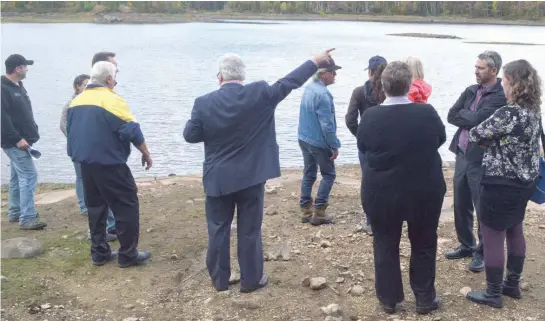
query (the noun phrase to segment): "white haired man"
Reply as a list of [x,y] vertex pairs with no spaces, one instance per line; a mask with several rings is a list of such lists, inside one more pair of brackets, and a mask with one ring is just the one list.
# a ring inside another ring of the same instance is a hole
[[[127,267],[147,262],[152,254],[148,252],[138,252],[139,224],[139,203],[136,184],[129,168],[126,163],[129,156],[131,143],[139,149],[142,154],[142,165],[149,169],[152,165],[152,160],[139,125],[130,111],[127,103],[112,90],[116,83],[117,67],[110,62],[100,61],[92,66],[90,83],[81,94],[72,101],[68,109],[67,131],[68,141],[68,154],[74,162],[80,162],[86,203],[88,209],[89,225],[91,233],[91,252],[93,265],[103,265],[117,258],[120,267]],[[106,224],[109,207],[115,212],[117,236],[120,243],[119,252],[112,252],[106,240]]]
[[184,130],[184,139],[190,143],[205,143],[205,157],[203,183],[206,196],[206,210],[209,239],[207,258],[207,267],[214,286],[219,291],[228,290],[230,275],[230,232],[236,204],[237,211],[238,260],[241,272],[241,292],[251,292],[264,287],[268,284],[268,279],[263,270],[263,257],[261,233],[261,226],[263,217],[264,189],[265,181],[280,176],[279,155],[276,139],[274,115],[276,107],[291,91],[300,87],[318,70],[318,66],[329,63],[331,49],[312,58],[272,85],[268,85],[264,80],[244,85],[245,73],[245,66],[240,57],[231,53],[220,58],[218,78],[220,85],[220,89],[196,99],[191,115]]

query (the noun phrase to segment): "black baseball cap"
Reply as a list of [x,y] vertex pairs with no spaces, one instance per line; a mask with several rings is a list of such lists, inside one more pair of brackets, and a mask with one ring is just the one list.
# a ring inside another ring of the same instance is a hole
[[5,61],[6,70],[7,69],[16,68],[16,67],[24,65],[33,65],[35,61],[31,60],[27,60],[26,58],[19,54],[11,54]]
[[377,68],[380,64],[384,63],[386,64],[387,62],[385,58],[377,55],[378,56],[374,56],[369,59],[369,63],[367,68],[364,70],[373,70]]
[[320,68],[323,68],[330,72],[335,71],[341,69],[342,69],[342,67],[335,64],[334,60],[331,58],[329,58],[329,62],[323,63],[324,64],[320,65]]

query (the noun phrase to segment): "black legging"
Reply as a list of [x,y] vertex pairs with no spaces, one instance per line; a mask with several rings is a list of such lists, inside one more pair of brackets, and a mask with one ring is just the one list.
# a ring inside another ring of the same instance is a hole
[[481,228],[483,238],[485,263],[486,267],[501,268],[505,267],[505,257],[504,244],[507,238],[507,252],[509,256],[513,256],[524,257],[526,253],[526,244],[523,229],[523,224],[522,222],[514,226],[505,230],[496,230],[489,227],[482,223]]

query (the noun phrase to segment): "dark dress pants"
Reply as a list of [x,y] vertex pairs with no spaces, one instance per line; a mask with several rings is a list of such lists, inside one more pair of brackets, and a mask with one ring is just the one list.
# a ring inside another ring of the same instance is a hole
[[[419,203],[417,198],[412,204],[402,204],[392,207],[397,208],[398,213],[385,213],[378,209],[370,211],[370,215],[374,236],[375,285],[377,297],[381,303],[390,306],[394,306],[404,300],[403,286],[400,265],[399,247],[404,218],[407,214],[404,209],[414,213],[413,217],[408,221],[408,234],[411,246],[410,271],[410,283],[417,302],[421,304],[430,304],[436,296],[435,284],[437,237],[437,230],[443,201],[443,197],[431,196],[421,198]],[[373,204],[369,204],[372,209]]]
[[[484,171],[481,163],[468,161],[463,153],[459,151],[456,157],[454,179],[453,177],[454,193],[454,215],[456,232],[461,247],[466,250],[471,250],[482,259],[483,257],[483,246],[480,222],[479,200],[481,187],[480,182]],[[476,210],[479,243],[478,246],[473,232],[474,224],[474,211]]]
[[258,285],[263,275],[264,260],[263,256],[261,226],[262,226],[264,201],[264,182],[234,193],[218,197],[206,196],[206,213],[209,241],[206,262],[209,274],[216,289],[221,290],[227,289],[231,272],[230,265],[230,233],[236,205],[237,211],[237,252],[241,275],[241,288],[252,288]]
[[81,166],[84,189],[85,201],[88,211],[88,217],[91,236],[91,253],[94,261],[102,261],[110,258],[111,250],[105,239],[108,213],[108,207],[115,213],[116,227],[116,233],[120,244],[118,262],[122,265],[134,262],[138,254],[137,250],[139,237],[139,203],[136,184],[129,167],[125,164],[113,165],[86,164],[82,163]]

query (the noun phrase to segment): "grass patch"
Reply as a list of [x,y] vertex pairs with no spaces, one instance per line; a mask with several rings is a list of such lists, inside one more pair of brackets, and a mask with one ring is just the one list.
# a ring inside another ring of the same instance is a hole
[[69,276],[73,277],[82,274],[86,274],[88,270],[92,269],[89,263],[90,258],[88,242],[78,241],[73,238],[66,239],[58,238],[58,235],[51,235],[46,239],[40,239],[44,248],[44,253],[38,257],[17,259],[2,259],[2,275],[7,276],[7,281],[2,282],[1,288],[3,301],[9,304],[16,303],[44,302],[51,301],[56,295],[57,288],[51,284],[59,284],[54,279],[61,279]]

